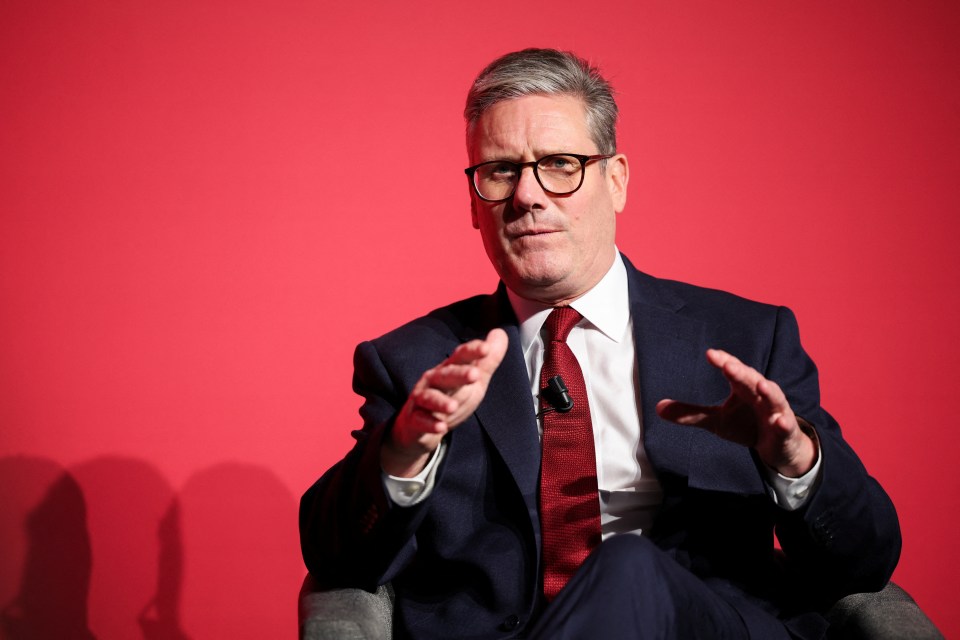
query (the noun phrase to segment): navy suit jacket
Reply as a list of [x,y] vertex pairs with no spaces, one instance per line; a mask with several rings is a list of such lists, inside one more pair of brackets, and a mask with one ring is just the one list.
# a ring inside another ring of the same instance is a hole
[[[645,448],[664,490],[664,501],[652,531],[644,534],[736,607],[749,626],[761,638],[770,614],[780,617],[798,637],[818,637],[825,624],[816,612],[844,594],[881,589],[894,569],[900,553],[900,529],[892,503],[843,439],[836,421],[820,407],[817,371],[801,346],[795,317],[788,309],[753,302],[722,292],[654,278],[638,271],[625,258],[638,367]],[[355,447],[303,495],[300,514],[301,542],[307,568],[322,585],[374,588],[390,580],[396,592],[395,627],[400,638],[490,638],[520,635],[542,607],[538,505],[540,443],[516,321],[502,285],[495,294],[475,297],[437,310],[356,349],[354,390],[364,398]],[[729,395],[729,384],[703,357],[708,347],[725,349],[782,386],[796,414],[815,426],[822,455],[820,487],[802,509],[791,513],[777,507],[767,493],[758,461],[750,450],[700,430],[664,422],[655,412],[656,401],[668,397],[701,404],[719,404]],[[415,507],[393,507],[382,486],[379,449],[395,415],[424,371],[445,359],[460,343],[484,336],[496,326],[509,335],[509,349],[476,413],[447,436],[447,448],[431,495]],[[783,552],[774,549],[775,527]]]

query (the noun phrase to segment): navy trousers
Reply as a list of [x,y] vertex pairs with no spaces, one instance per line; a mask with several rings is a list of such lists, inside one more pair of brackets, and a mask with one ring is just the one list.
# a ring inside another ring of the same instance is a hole
[[[545,611],[534,627],[530,637],[544,640],[617,639],[670,640],[707,638],[721,640],[749,639],[750,634],[742,618],[734,608],[699,579],[677,563],[646,538],[630,534],[621,534],[608,539],[593,552]],[[770,616],[770,630],[764,630],[764,640],[789,640],[789,634],[776,619]]]

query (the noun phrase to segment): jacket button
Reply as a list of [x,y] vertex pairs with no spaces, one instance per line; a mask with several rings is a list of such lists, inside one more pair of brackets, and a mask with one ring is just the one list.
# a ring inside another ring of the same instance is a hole
[[505,618],[501,626],[502,630],[509,631],[515,630],[519,626],[520,622],[520,618],[515,614],[511,614]]

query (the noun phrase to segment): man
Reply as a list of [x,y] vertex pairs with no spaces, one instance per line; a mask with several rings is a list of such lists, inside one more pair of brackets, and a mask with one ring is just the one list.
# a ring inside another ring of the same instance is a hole
[[[472,221],[502,282],[498,292],[449,305],[356,349],[354,388],[364,399],[356,446],[306,493],[301,504],[301,541],[307,567],[323,585],[367,588],[391,581],[396,592],[395,631],[401,637],[637,637],[819,638],[826,627],[817,610],[849,592],[881,589],[900,556],[899,528],[892,504],[842,439],[835,421],[820,408],[816,369],[801,347],[794,316],[787,310],[684,284],[656,279],[637,271],[615,246],[615,216],[626,206],[628,159],[615,151],[616,106],[609,86],[596,70],[574,55],[550,50],[526,50],[501,57],[480,73],[468,97],[466,113]],[[773,549],[774,527],[784,552]]]

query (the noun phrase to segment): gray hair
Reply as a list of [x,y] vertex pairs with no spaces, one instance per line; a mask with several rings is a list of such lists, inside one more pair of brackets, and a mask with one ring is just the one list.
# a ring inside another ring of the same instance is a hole
[[610,83],[601,76],[599,69],[573,53],[551,49],[529,48],[502,56],[491,63],[477,76],[468,94],[464,115],[466,121],[468,144],[476,122],[487,109],[502,101],[532,95],[569,95],[580,99],[584,106],[590,136],[601,154],[616,154],[616,127],[618,110]]

